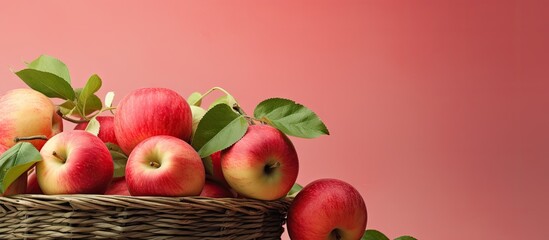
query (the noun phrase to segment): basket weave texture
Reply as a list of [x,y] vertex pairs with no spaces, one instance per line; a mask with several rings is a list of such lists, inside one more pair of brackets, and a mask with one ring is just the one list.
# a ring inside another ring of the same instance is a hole
[[0,197],[0,239],[58,239],[62,238],[79,239],[99,238],[110,239],[235,239],[243,240],[254,239],[279,239],[284,230],[283,226],[291,200],[285,199],[274,201],[264,201],[230,198],[218,199],[199,197],[184,197],[180,198],[160,197],[141,197],[102,195],[18,195],[9,197]]

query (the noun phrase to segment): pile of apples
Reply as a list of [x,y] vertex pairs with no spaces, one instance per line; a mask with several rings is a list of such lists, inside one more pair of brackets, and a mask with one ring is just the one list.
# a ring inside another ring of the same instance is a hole
[[[187,100],[175,91],[164,88],[144,88],[135,90],[122,98],[116,107],[111,107],[100,110],[90,119],[76,119],[79,124],[72,130],[63,130],[63,121],[76,120],[62,113],[46,93],[30,89],[16,89],[7,92],[0,97],[0,153],[4,153],[0,160],[4,172],[13,171],[18,166],[18,176],[6,186],[2,185],[2,195],[26,194],[97,194],[143,196],[187,197],[194,196],[217,198],[248,198],[266,201],[281,199],[293,194],[294,198],[288,214],[287,227],[291,239],[361,239],[365,231],[367,218],[366,206],[359,192],[349,184],[337,179],[322,179],[312,182],[295,195],[296,181],[299,170],[298,154],[290,139],[283,131],[291,127],[248,116],[239,109],[237,104],[230,101],[223,103],[236,115],[241,114],[245,118],[234,118],[244,122],[243,136],[239,137],[229,146],[219,149],[206,147],[214,140],[207,143],[199,151],[194,144],[198,130],[205,134],[212,134],[201,121],[213,108],[207,110],[200,107],[196,100]],[[14,158],[14,154],[26,147],[34,147],[39,153],[38,159],[25,161]],[[204,157],[205,149],[216,151]],[[2,164],[9,159],[14,160],[12,164]],[[220,130],[212,135],[223,134]],[[227,132],[233,129],[224,128]]]

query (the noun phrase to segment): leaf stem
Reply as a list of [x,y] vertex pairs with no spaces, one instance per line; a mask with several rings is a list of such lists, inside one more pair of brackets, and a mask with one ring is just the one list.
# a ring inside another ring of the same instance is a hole
[[60,110],[57,110],[57,114],[63,119],[76,124],[89,122],[89,120],[79,119],[81,120],[75,119],[73,119],[69,117],[62,114]]
[[108,108],[103,108],[100,110],[95,114],[90,117],[90,119],[93,118],[106,111],[110,111],[114,116],[114,112],[112,112],[112,110],[116,110],[116,107],[106,107]]
[[77,106],[76,109],[81,117],[84,119],[81,119],[87,122],[91,119],[87,118],[84,114],[86,112],[84,112],[85,110],[85,106],[83,106],[84,109],[81,110],[78,106],[78,103],[76,102],[74,102],[74,105]]
[[249,125],[255,125],[255,121],[254,121],[255,119],[249,116],[245,115],[243,115],[246,120],[248,121]]

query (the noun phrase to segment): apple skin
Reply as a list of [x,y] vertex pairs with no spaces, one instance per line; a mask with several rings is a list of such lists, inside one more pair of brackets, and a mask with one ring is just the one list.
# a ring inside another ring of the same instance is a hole
[[289,209],[287,222],[288,232],[291,239],[310,240],[326,239],[329,240],[355,240],[361,238],[366,228],[367,218],[367,210],[363,199],[358,191],[348,183],[335,179],[321,179],[313,182],[303,188],[301,192],[297,195]]
[[[20,194],[24,194],[26,190],[27,182],[27,173],[24,173],[19,177],[9,186],[8,187],[4,193],[0,195],[1,196],[8,196]],[[0,155],[1,155],[10,148],[3,145],[0,145]]]
[[186,142],[178,138],[164,135],[165,136],[156,136],[149,138],[137,145],[130,155],[127,162],[125,175],[128,188],[132,196],[169,196],[173,197],[196,196],[200,194],[205,183],[205,171],[200,157],[196,151]]
[[226,150],[222,151],[221,158],[221,166],[224,177],[230,187],[243,196],[256,199],[265,200],[274,200],[284,197],[289,191],[295,182],[299,171],[299,163],[297,154],[295,149],[289,138],[276,128],[266,125],[251,125],[242,139]]
[[37,179],[36,170],[35,168],[31,168],[29,175],[28,173],[27,184],[26,193],[29,194],[43,194],[42,190],[41,190]]
[[119,195],[130,196],[130,195],[126,182],[125,177],[121,177],[113,179],[105,193],[105,195]]
[[[115,136],[114,125],[114,116],[97,116],[96,118],[100,125],[100,129],[98,135],[99,138],[105,143],[112,143],[118,145],[118,143]],[[75,126],[74,130],[85,130],[88,125],[88,122],[84,123],[80,123]]]
[[221,184],[227,188],[231,188],[225,179],[225,178],[222,171],[221,164],[221,151],[218,151],[205,158],[202,159],[205,169],[207,176],[213,180]]
[[37,163],[36,168],[37,179],[41,190],[46,194],[103,194],[106,190],[113,177],[114,169],[112,158],[105,144],[97,137],[90,133],[80,130],[75,130],[60,133],[48,140],[40,152],[43,160]]
[[[5,93],[0,98],[0,143],[8,148],[13,146],[17,143],[14,140],[15,137],[25,137],[43,135],[49,138],[62,131],[63,125],[61,117],[56,112],[56,107],[50,99],[41,93],[31,89],[15,89]],[[30,141],[39,151],[46,141],[42,140],[32,140]]]
[[172,90],[163,88],[144,88],[133,91],[123,98],[118,105],[114,118],[115,130],[115,134],[120,147],[128,156],[134,148],[141,142],[150,137],[161,135],[165,135],[177,137],[189,143],[192,132],[192,114],[189,105],[184,98]]
[[230,190],[218,183],[214,181],[208,179],[207,178],[203,189],[201,193],[200,192],[200,196],[214,198],[234,198],[235,196]]

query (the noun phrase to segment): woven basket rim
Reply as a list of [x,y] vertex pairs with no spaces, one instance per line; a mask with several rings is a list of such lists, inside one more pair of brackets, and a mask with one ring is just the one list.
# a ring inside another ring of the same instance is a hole
[[21,194],[4,197],[0,197],[0,212],[7,212],[16,208],[38,209],[49,210],[53,209],[70,211],[73,210],[100,210],[113,207],[122,208],[147,209],[167,210],[185,208],[191,207],[204,210],[221,209],[229,210],[246,214],[255,214],[258,212],[264,212],[278,210],[285,213],[294,198],[284,198],[270,201],[245,198],[213,198],[197,196],[183,197],[141,196],[108,195],[88,194],[46,195],[40,194]]

